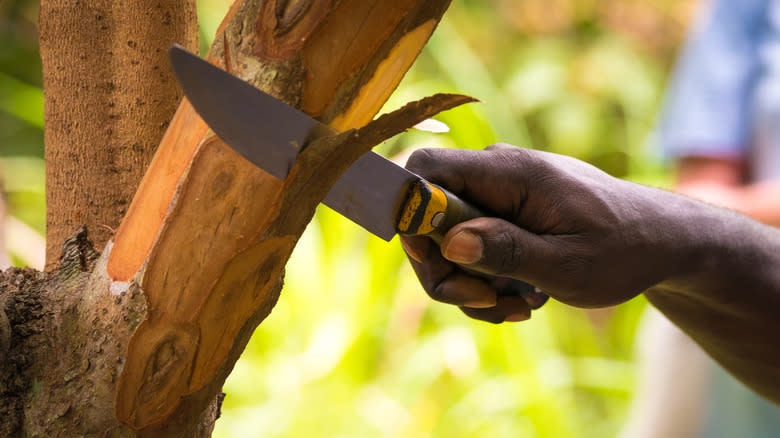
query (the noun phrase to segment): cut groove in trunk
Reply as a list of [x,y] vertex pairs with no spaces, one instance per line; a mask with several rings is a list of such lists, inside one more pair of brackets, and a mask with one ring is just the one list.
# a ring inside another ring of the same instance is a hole
[[407,107],[391,117],[379,119],[357,131],[347,131],[368,124],[400,80],[435,28],[450,1],[314,1],[284,2],[249,0],[231,8],[206,59],[294,106],[347,133],[312,143],[302,154],[287,179],[281,182],[250,164],[212,135],[185,99],[181,105],[111,246],[106,269],[116,291],[137,283],[147,296],[148,310],[128,346],[127,363],[120,378],[115,409],[120,420],[136,429],[158,429],[188,411],[202,409],[217,393],[258,323],[267,316],[279,296],[282,269],[316,207],[338,175],[369,148],[439,111],[471,99],[457,96],[438,96]]

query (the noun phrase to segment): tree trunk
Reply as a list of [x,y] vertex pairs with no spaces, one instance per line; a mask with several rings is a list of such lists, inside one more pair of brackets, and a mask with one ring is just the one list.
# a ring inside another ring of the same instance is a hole
[[[177,97],[164,58],[173,36],[160,37],[161,26],[185,30],[194,20],[191,2],[175,13],[159,3],[132,2],[134,6],[105,4],[102,10],[76,2],[71,9],[51,0],[41,6],[41,35],[46,85],[47,196],[50,196],[47,265],[55,265],[53,244],[69,229],[85,223],[65,244],[59,268],[47,274],[21,270],[7,270],[0,285],[0,354],[7,358],[0,361],[0,433],[4,436],[208,436],[218,412],[221,387],[257,325],[268,315],[278,298],[285,264],[317,205],[341,173],[372,146],[445,109],[472,100],[463,96],[441,95],[428,98],[371,121],[427,41],[450,0],[245,0],[234,3],[206,57],[213,63],[322,120],[344,133],[315,141],[303,151],[287,179],[281,182],[248,163],[211,133],[186,100],[181,102],[151,162],[148,153],[167,118],[161,115]],[[97,239],[103,255],[96,254],[85,238],[87,228]],[[109,233],[124,212],[128,192],[135,194],[115,235]],[[149,163],[138,190],[132,176]],[[91,32],[72,30],[86,23],[96,26]],[[126,22],[132,16],[143,17],[144,24]],[[177,39],[192,48],[195,40]],[[120,147],[127,155],[113,155]]]
[[98,247],[104,246],[120,222],[181,98],[167,58],[167,47],[176,42],[192,50],[197,50],[197,18],[194,0],[142,0],[120,1],[104,0],[85,2],[61,0],[42,0],[40,6],[40,50],[43,66],[45,109],[47,232],[46,266],[49,271],[59,259],[62,242],[82,224],[87,225],[91,237]]

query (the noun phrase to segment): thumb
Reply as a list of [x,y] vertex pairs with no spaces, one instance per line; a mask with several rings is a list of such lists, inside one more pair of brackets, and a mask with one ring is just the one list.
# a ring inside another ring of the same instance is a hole
[[556,252],[551,244],[542,237],[527,231],[509,222],[496,218],[482,217],[455,225],[445,236],[441,244],[442,255],[450,261],[472,270],[495,276],[519,279],[535,284],[546,277],[550,268],[556,264]]

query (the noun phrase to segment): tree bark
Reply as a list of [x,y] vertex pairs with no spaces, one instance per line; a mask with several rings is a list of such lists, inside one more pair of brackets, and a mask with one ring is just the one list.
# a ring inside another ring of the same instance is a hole
[[46,249],[46,268],[51,270],[59,259],[62,243],[82,224],[86,225],[92,239],[98,247],[104,246],[120,222],[181,98],[167,58],[167,47],[176,42],[191,50],[198,50],[198,31],[195,0],[169,0],[93,1],[41,0],[39,26],[45,102],[45,140],[47,216]]
[[[131,13],[126,6],[106,4],[102,12],[78,2],[70,9],[60,0],[49,0],[41,7],[41,34],[46,86],[47,195],[57,199],[50,202],[48,242],[53,245],[66,228],[87,223],[67,240],[58,269],[44,274],[28,270],[9,270],[0,280],[0,350],[8,359],[0,364],[0,393],[0,432],[5,436],[209,436],[217,415],[222,385],[258,324],[269,314],[279,295],[285,263],[318,204],[341,173],[369,148],[443,110],[473,100],[464,96],[438,94],[371,121],[423,47],[449,4],[449,0],[237,0],[220,28],[206,59],[344,132],[315,141],[303,150],[286,180],[279,181],[247,162],[210,132],[185,99],[180,103],[115,234],[104,246],[106,227],[124,207],[133,168],[146,166],[146,153],[117,157],[111,152],[138,141],[142,150],[159,132],[165,100],[177,98],[170,75],[160,73],[170,40],[158,37],[139,48],[140,34],[128,39],[122,32],[135,32],[119,19],[144,16],[148,24],[186,29],[187,25],[154,22],[162,16],[189,23],[191,2],[181,16],[161,14],[155,2]],[[81,19],[98,28],[105,19],[122,29],[117,37],[68,33]],[[150,87],[135,72],[148,72],[160,85],[138,93],[127,84]],[[96,231],[99,256],[86,241],[86,230]],[[55,250],[48,250],[47,264],[53,267]],[[85,60],[102,64],[87,72]]]
[[[104,276],[99,275],[101,263],[87,238],[84,226],[65,241],[60,267],[56,273],[43,273],[28,269],[9,269],[0,275],[0,401],[0,437],[56,437],[89,436],[133,437],[141,435],[118,422],[114,414],[113,403],[117,378],[123,364],[129,338],[146,308],[143,295],[137,288],[117,297],[104,292],[108,287]],[[215,401],[167,436],[210,437],[219,404]]]

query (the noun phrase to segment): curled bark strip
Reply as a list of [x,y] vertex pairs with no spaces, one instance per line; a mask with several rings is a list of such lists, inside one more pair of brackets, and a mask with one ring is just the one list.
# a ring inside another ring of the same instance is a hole
[[408,104],[397,110],[382,116],[359,129],[347,131],[337,136],[321,138],[311,144],[300,154],[294,167],[295,177],[286,191],[284,201],[277,219],[274,224],[274,232],[280,234],[301,234],[310,217],[300,217],[306,221],[302,223],[295,213],[296,206],[311,206],[312,210],[327,194],[330,188],[347,169],[362,155],[378,144],[411,128],[418,123],[444,111],[466,103],[477,102],[473,97],[454,94],[438,94]]

